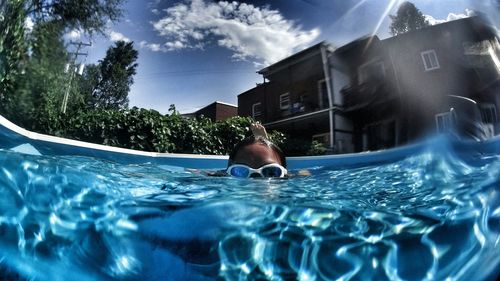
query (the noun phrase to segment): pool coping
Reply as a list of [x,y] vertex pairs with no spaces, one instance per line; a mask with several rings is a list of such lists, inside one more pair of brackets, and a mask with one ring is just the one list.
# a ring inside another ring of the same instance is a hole
[[[187,168],[206,169],[220,169],[227,166],[228,155],[212,155],[169,153],[150,152],[104,145],[59,137],[29,131],[17,125],[0,115],[0,138],[9,143],[4,148],[10,149],[28,143],[43,155],[75,155],[95,157],[123,163],[153,163],[179,166]],[[500,135],[481,142],[451,139],[443,135],[437,135],[418,142],[384,150],[355,153],[330,155],[287,157],[288,169],[295,169],[325,166],[347,167],[392,162],[396,161],[435,145],[437,139],[444,143],[458,147],[472,147],[481,151],[486,150],[497,154],[500,149]]]

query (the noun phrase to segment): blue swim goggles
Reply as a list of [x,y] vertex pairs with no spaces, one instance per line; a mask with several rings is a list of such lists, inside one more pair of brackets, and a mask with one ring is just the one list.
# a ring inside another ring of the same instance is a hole
[[261,167],[257,169],[254,169],[246,165],[240,164],[235,164],[228,167],[226,171],[229,175],[236,177],[245,178],[253,177],[256,175],[259,177],[264,177],[269,178],[276,177],[280,178],[285,176],[287,174],[287,170],[282,166],[276,163],[271,163],[273,164],[268,164]]

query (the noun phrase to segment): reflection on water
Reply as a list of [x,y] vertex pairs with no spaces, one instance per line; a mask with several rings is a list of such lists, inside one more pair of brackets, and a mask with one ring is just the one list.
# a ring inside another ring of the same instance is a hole
[[231,280],[445,280],[467,280],[493,277],[500,258],[500,198],[498,194],[500,166],[499,155],[458,155],[441,143],[433,148],[395,163],[347,169],[314,168],[311,176],[281,180],[242,180],[231,178],[214,178],[188,173],[175,167],[146,165],[121,165],[88,158],[32,156],[0,150],[0,238],[2,279],[67,280],[208,280],[220,278]]

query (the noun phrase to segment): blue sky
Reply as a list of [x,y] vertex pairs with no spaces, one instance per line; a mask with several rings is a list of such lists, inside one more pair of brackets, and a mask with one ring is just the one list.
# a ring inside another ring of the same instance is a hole
[[[131,40],[139,53],[137,74],[129,96],[131,106],[155,109],[162,113],[167,113],[170,104],[175,104],[180,113],[192,112],[215,101],[237,104],[237,95],[253,87],[263,79],[255,71],[323,40],[339,46],[365,35],[374,33],[382,38],[388,37],[389,14],[395,14],[399,0],[270,0],[238,1],[182,0],[128,0],[124,6],[125,15],[121,21],[109,24],[105,36],[93,37],[93,46],[87,49],[89,55],[86,62],[91,64],[104,57],[106,49],[117,40]],[[496,26],[500,27],[500,0],[414,0],[413,2],[433,24],[468,16],[472,10],[484,12]],[[79,32],[74,31],[67,35],[70,39],[86,41]]]

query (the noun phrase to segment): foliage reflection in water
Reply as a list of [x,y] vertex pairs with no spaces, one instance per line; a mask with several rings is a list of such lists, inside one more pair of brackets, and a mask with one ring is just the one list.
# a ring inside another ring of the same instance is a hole
[[310,177],[299,177],[286,180],[243,180],[231,178],[216,178],[185,172],[182,168],[148,165],[124,165],[87,158],[34,156],[0,150],[0,224],[1,270],[5,279],[66,280],[73,278],[80,280],[207,280],[221,278],[229,280],[386,280],[443,280],[447,278],[462,280],[492,278],[499,262],[500,213],[498,189],[500,181],[500,155],[457,154],[442,140],[425,151],[394,163],[346,169],[314,168]]

